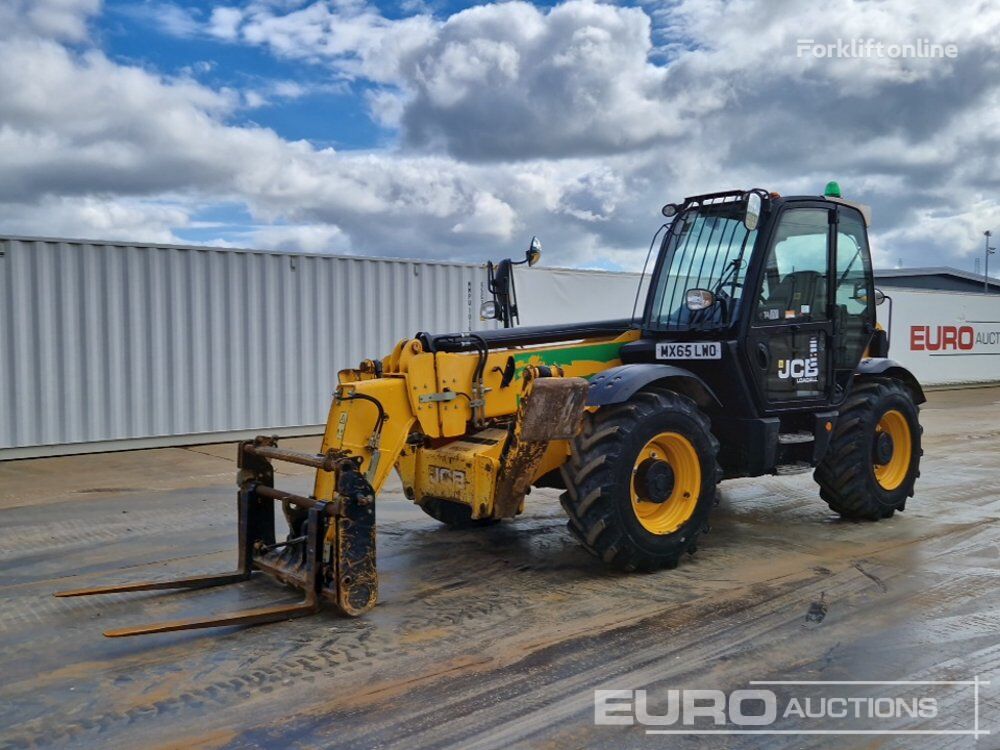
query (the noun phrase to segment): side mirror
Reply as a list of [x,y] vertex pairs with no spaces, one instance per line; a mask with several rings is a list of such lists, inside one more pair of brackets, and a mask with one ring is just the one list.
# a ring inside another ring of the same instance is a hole
[[752,231],[757,228],[761,211],[761,199],[758,193],[752,192],[747,195],[746,204],[743,222],[748,231]]
[[487,301],[482,303],[479,314],[480,320],[484,321],[497,319],[497,305],[495,301]]
[[537,237],[532,237],[529,248],[526,252],[526,261],[529,267],[533,266],[540,260],[541,256],[542,246]]
[[[863,281],[855,285],[854,298],[859,302],[867,304],[867,295]],[[874,304],[877,306],[881,305],[886,301],[886,296],[880,288],[875,288],[873,294]]]
[[689,310],[696,311],[707,309],[716,303],[715,295],[709,290],[696,288],[687,290],[686,295],[686,305]]

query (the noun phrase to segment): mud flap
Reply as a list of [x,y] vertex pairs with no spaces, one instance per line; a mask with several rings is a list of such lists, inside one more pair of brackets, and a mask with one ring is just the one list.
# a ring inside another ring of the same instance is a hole
[[343,498],[342,513],[333,520],[333,546],[336,604],[343,613],[350,616],[358,616],[371,609],[376,604],[378,585],[376,558],[375,494],[369,482],[356,466],[352,471],[344,462],[340,472],[337,485],[338,495]]
[[516,416],[513,432],[502,460],[494,502],[494,518],[511,518],[516,514],[529,488],[535,472],[551,440],[568,440],[575,436],[579,430],[584,411],[589,385],[585,379],[573,377],[534,377],[527,385]]

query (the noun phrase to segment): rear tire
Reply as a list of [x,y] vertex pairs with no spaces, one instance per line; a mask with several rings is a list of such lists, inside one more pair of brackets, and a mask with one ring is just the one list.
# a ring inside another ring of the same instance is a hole
[[898,379],[872,378],[857,382],[841,408],[828,450],[814,473],[822,497],[833,510],[848,519],[878,521],[904,509],[907,499],[913,496],[915,481],[919,474],[922,429],[918,419],[918,409],[909,390]]
[[683,553],[694,553],[700,534],[706,529],[721,472],[717,462],[719,443],[710,432],[710,421],[689,398],[667,390],[642,390],[626,403],[601,408],[585,417],[581,434],[573,440],[571,456],[561,469],[567,489],[560,500],[569,517],[568,528],[587,550],[615,568],[630,571],[675,567]]
[[471,514],[471,508],[466,504],[439,498],[430,498],[418,505],[424,512],[436,520],[452,528],[459,529],[477,528],[491,526],[499,523],[499,519],[490,518],[482,519],[472,519]]

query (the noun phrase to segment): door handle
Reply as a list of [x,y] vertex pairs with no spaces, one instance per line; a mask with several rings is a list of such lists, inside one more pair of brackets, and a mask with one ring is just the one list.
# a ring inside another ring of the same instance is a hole
[[756,351],[758,364],[763,370],[769,370],[771,359],[770,351],[768,345],[764,342],[758,342]]

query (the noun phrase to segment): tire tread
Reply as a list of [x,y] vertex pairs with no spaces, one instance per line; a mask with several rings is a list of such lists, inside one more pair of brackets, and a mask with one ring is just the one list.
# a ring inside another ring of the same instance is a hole
[[[694,554],[700,534],[707,529],[707,513],[715,501],[715,486],[723,475],[717,460],[720,442],[711,434],[710,419],[686,396],[664,389],[647,389],[638,393],[627,403],[603,408],[586,416],[580,434],[571,442],[571,454],[561,470],[567,489],[561,496],[560,501],[569,518],[568,528],[587,550],[611,566],[623,570],[651,570],[676,567],[682,553]],[[693,528],[679,538],[676,548],[667,554],[652,555],[633,544],[626,533],[615,524],[614,470],[622,459],[623,439],[642,421],[664,411],[680,412],[693,419],[705,433],[711,452],[711,463],[714,468],[714,481],[709,483],[711,497],[705,498],[699,507],[704,509]]]
[[[888,397],[902,396],[912,403],[912,394],[901,381],[890,378],[867,378],[856,383],[852,391],[843,404],[826,453],[814,472],[814,479],[819,485],[821,498],[836,512],[844,518],[875,521],[890,517],[898,510],[903,510],[907,499],[913,496],[915,480],[919,475],[920,435],[922,427],[914,438],[914,444],[918,451],[916,470],[906,477],[899,493],[902,497],[892,505],[884,504],[870,492],[867,473],[870,469],[870,455],[869,438],[865,431],[871,416]],[[913,403],[914,412],[919,408]]]

